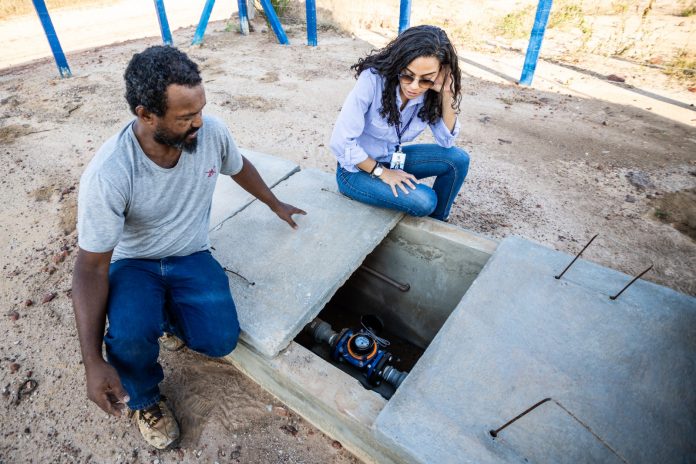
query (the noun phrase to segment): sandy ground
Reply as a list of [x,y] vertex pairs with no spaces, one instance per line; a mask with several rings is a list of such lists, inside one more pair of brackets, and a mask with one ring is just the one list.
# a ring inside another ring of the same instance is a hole
[[[0,71],[0,142],[3,162],[0,166],[1,239],[0,327],[0,462],[194,462],[343,463],[358,462],[345,449],[282,405],[233,368],[187,351],[161,354],[166,377],[162,390],[171,398],[184,430],[180,449],[158,453],[148,451],[133,423],[109,418],[87,399],[70,298],[71,277],[76,245],[76,190],[80,174],[99,145],[131,119],[123,97],[122,71],[132,54],[160,41],[153,37],[68,55],[75,78],[58,80],[54,63],[48,60]],[[601,235],[583,255],[588,259],[633,275],[654,264],[645,278],[696,296],[696,114],[693,95],[665,82],[657,71],[618,61],[602,60],[575,66],[541,63],[534,89],[511,85],[523,58],[515,52],[469,53],[461,48],[465,65],[462,131],[457,142],[471,153],[471,171],[453,210],[452,223],[495,239],[515,234],[573,254],[596,232]],[[302,46],[304,30],[298,26],[287,28],[293,45],[281,48],[268,33],[257,32],[248,37],[224,31],[225,24],[213,23],[204,48],[185,49],[202,67],[208,102],[206,111],[227,121],[240,146],[290,159],[303,166],[331,171],[336,164],[326,147],[337,112],[354,82],[348,68],[359,57],[390,36],[377,28],[357,35],[323,31],[319,48]],[[35,393],[16,402],[16,389],[28,376],[39,382]],[[192,27],[175,32],[177,43],[190,42]],[[626,76],[626,84],[607,82],[608,73]]]

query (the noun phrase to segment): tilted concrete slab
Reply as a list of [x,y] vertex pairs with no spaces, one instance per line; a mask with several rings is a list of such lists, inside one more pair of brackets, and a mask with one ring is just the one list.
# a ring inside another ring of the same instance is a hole
[[[632,277],[579,259],[560,281],[554,278],[573,258],[517,237],[504,239],[427,350],[374,423],[378,438],[414,457],[414,462],[431,463],[566,462],[628,462],[632,463],[691,462],[696,453],[696,299],[640,279],[615,301],[608,299],[630,281]],[[508,427],[494,439],[488,433],[544,398],[553,398]]]
[[401,213],[373,207],[350,200],[338,192],[333,175],[309,168],[293,175],[272,189],[282,201],[306,210],[307,215],[294,217],[300,228],[293,230],[260,202],[254,202],[225,222],[210,235],[214,255],[227,271],[242,330],[241,339],[265,356],[272,357],[287,346],[300,330],[316,316],[331,297],[402,217]]
[[[228,176],[219,176],[216,185],[212,201],[210,221],[210,230],[214,229],[226,220],[251,203],[255,198],[243,189]],[[299,171],[299,166],[293,162],[265,154],[244,149],[240,149],[241,153],[253,164],[266,184],[272,187]]]

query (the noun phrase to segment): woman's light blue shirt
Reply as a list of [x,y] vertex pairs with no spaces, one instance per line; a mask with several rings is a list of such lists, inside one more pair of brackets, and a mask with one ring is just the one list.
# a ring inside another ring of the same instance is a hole
[[[371,68],[361,73],[355,86],[347,97],[341,110],[333,131],[330,142],[330,148],[342,167],[351,172],[358,172],[357,165],[369,157],[381,162],[389,162],[398,142],[396,128],[389,125],[386,119],[379,115],[379,111],[382,105],[382,93],[384,89],[384,78]],[[429,125],[438,145],[448,148],[453,145],[460,129],[458,119],[455,123],[454,130],[450,132],[441,117],[435,124],[429,124],[416,116],[423,105],[424,94],[416,98],[408,101],[401,113],[402,126],[406,124],[413,114],[413,119],[401,139],[402,144],[413,140]],[[394,89],[396,96],[397,108],[401,107],[402,102],[398,87]]]

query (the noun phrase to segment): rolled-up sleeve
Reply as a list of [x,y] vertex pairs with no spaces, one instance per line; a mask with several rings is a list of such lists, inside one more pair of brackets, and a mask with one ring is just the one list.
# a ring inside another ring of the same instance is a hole
[[369,70],[365,70],[360,75],[356,84],[345,100],[333,130],[330,142],[330,149],[341,165],[345,168],[350,169],[368,158],[368,154],[360,145],[357,139],[363,132],[365,125],[365,117],[372,103],[375,94],[378,76],[374,74]]
[[460,124],[458,118],[455,121],[454,127],[452,131],[448,129],[443,119],[441,118],[435,123],[430,125],[430,127],[437,144],[445,148],[449,148],[453,146],[454,142],[460,131]]

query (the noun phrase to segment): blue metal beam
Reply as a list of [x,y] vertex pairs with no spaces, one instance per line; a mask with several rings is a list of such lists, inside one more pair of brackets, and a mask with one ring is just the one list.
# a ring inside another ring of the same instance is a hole
[[404,30],[409,28],[410,24],[411,0],[400,0],[400,9],[399,30],[399,34],[403,32]]
[[206,28],[209,21],[213,6],[214,6],[215,0],[206,0],[201,16],[200,20],[192,40],[192,45],[198,45],[202,43]]
[[307,28],[307,44],[310,46],[317,46],[317,32],[316,9],[316,0],[306,0],[306,6]]
[[156,10],[161,33],[162,39],[164,44],[168,45],[172,45],[173,41],[171,33],[166,14],[165,6],[164,5],[163,0],[154,0]]
[[259,0],[262,6],[266,16],[280,44],[286,45],[290,44],[289,43],[288,39],[276,13],[275,10],[269,0]]
[[238,6],[240,25],[240,32],[244,35],[249,35],[249,24],[247,6],[247,0],[238,0]]
[[531,85],[538,59],[539,54],[552,5],[552,0],[540,0],[537,9],[534,25],[531,34],[520,81],[520,85]]
[[62,78],[71,77],[72,74],[61,46],[53,25],[44,0],[32,0],[36,11],[42,25],[60,74]]

